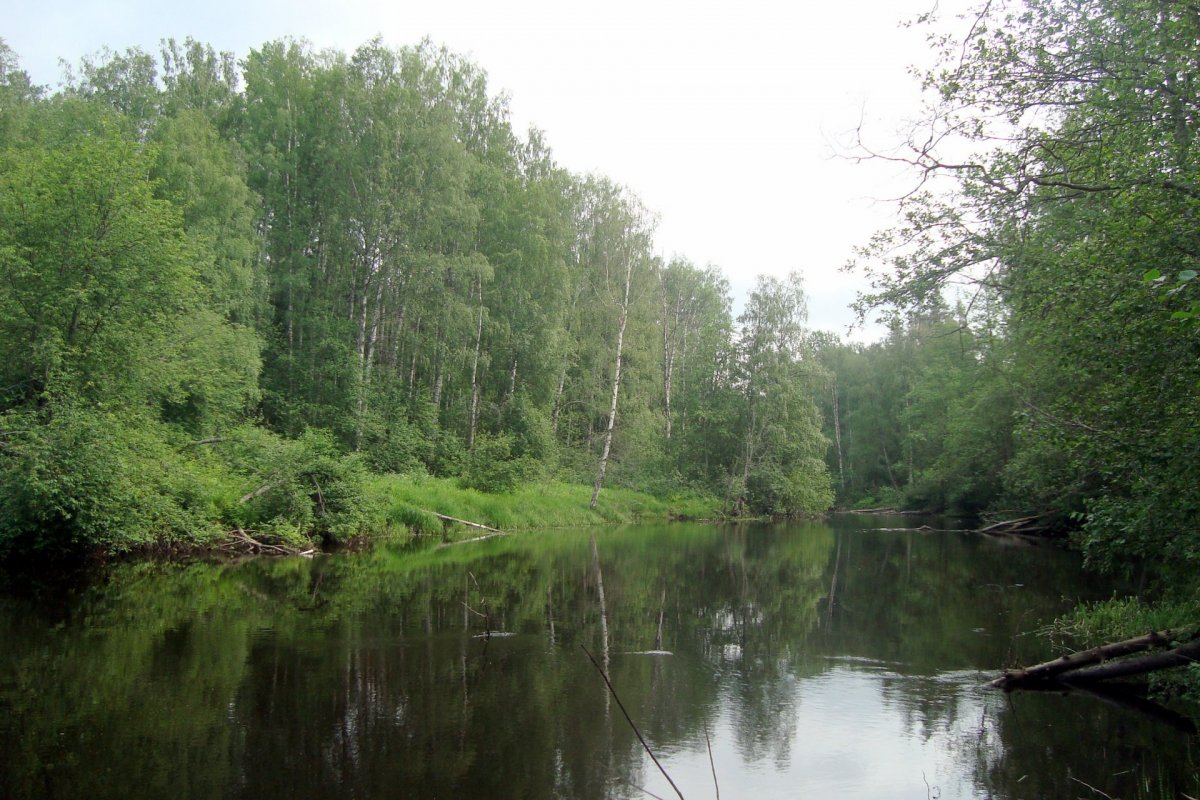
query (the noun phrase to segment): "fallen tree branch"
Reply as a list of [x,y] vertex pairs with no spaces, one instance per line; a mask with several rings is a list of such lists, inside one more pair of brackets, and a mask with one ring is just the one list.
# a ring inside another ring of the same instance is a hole
[[215,436],[197,440],[189,443],[188,446],[195,447],[204,445],[217,444],[229,441],[227,437]]
[[252,537],[239,526],[228,533],[235,541],[249,547],[254,553],[267,553],[279,555],[311,555],[314,550],[301,551],[297,548],[290,547],[286,545],[263,542]]
[[1169,646],[1172,640],[1171,631],[1160,631],[1118,642],[1105,645],[1066,655],[1054,660],[1018,670],[1008,671],[990,683],[994,687],[1008,691],[1029,684],[1048,681],[1069,672],[1107,660],[1147,650],[1152,648]]
[[278,485],[277,481],[273,482],[269,482],[239,498],[239,504],[244,504],[260,496]]
[[425,513],[429,513],[438,518],[444,521],[453,522],[495,533],[504,533],[499,529],[479,523],[461,519],[431,511],[421,510]]
[[1041,518],[1037,515],[999,521],[980,528],[976,529],[977,533],[1013,532],[1021,530],[1044,530],[1043,526],[1030,524],[1035,523]]
[[646,752],[681,800],[685,800],[683,795],[653,752],[625,708],[608,676],[585,645],[579,644],[601,677],[625,718],[637,737]]
[[1062,678],[1063,682],[1070,684],[1087,683],[1142,674],[1191,664],[1200,661],[1200,639],[1174,648],[1168,651],[1072,672]]

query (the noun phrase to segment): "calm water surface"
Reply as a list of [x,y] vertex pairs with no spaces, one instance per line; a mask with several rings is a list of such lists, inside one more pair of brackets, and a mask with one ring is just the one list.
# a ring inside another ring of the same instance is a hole
[[1080,574],[1073,554],[972,535],[884,530],[913,524],[899,518],[856,516],[815,524],[751,527],[668,526],[525,534],[441,548],[380,547],[369,553],[226,564],[124,565],[90,587],[0,596],[0,798],[626,798],[677,795],[647,758],[582,647],[607,664],[619,697],[686,798],[715,797],[707,736],[722,798],[1030,798],[1099,797],[1179,796],[1195,790],[1195,738],[1128,708],[1081,696],[1001,694],[985,687],[997,669],[1057,654],[1052,643],[1033,632],[1077,601],[1109,596],[1112,587]]

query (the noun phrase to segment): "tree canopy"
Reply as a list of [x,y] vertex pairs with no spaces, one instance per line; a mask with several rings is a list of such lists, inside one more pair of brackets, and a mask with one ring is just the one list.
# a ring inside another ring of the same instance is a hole
[[832,501],[804,339],[804,290],[797,280],[765,280],[746,314],[733,320],[729,286],[716,270],[654,255],[654,218],[632,191],[601,176],[576,176],[556,164],[542,134],[514,132],[504,99],[490,93],[482,68],[428,42],[396,50],[375,39],[349,55],[290,40],[270,41],[240,60],[195,41],[167,40],[158,56],[135,48],[83,58],[57,94],[33,87],[7,47],[0,55],[0,320],[0,487],[5,495],[0,547],[124,549],[161,540],[205,541],[219,531],[248,527],[281,535],[348,536],[368,522],[354,511],[368,472],[457,477],[466,485],[492,492],[544,477],[622,486],[666,494],[691,491],[724,496],[729,508],[760,514],[823,511]]

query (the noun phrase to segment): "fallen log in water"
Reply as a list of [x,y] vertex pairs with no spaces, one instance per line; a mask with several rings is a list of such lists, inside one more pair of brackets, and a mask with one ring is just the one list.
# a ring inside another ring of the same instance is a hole
[[993,535],[1004,534],[1043,534],[1049,529],[1044,525],[1040,524],[1041,516],[1035,515],[998,521],[975,530],[976,533]]
[[1065,683],[1087,683],[1136,675],[1192,664],[1200,660],[1200,639],[1174,648],[1168,651],[1071,672],[1062,678]]
[[470,521],[431,511],[421,510],[445,521],[457,523],[467,526],[484,530],[497,534],[504,533],[499,529],[488,526],[484,524]]
[[990,684],[1005,691],[1056,682],[1071,684],[1087,683],[1145,673],[1188,664],[1200,659],[1200,640],[1196,640],[1163,653],[1106,663],[1110,660],[1156,648],[1170,647],[1177,639],[1171,632],[1165,630],[1065,655],[1059,658],[1023,669],[1007,671]]

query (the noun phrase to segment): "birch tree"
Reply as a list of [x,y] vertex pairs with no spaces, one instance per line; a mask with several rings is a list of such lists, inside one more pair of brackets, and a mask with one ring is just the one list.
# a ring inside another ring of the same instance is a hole
[[631,193],[606,181],[594,179],[584,184],[585,207],[584,229],[581,236],[580,255],[596,287],[597,296],[614,319],[615,334],[612,341],[612,365],[608,411],[604,425],[602,449],[598,460],[590,507],[595,508],[603,485],[611,452],[618,411],[622,377],[626,329],[629,320],[631,293],[636,271],[643,268],[649,260],[653,221],[649,213]]

